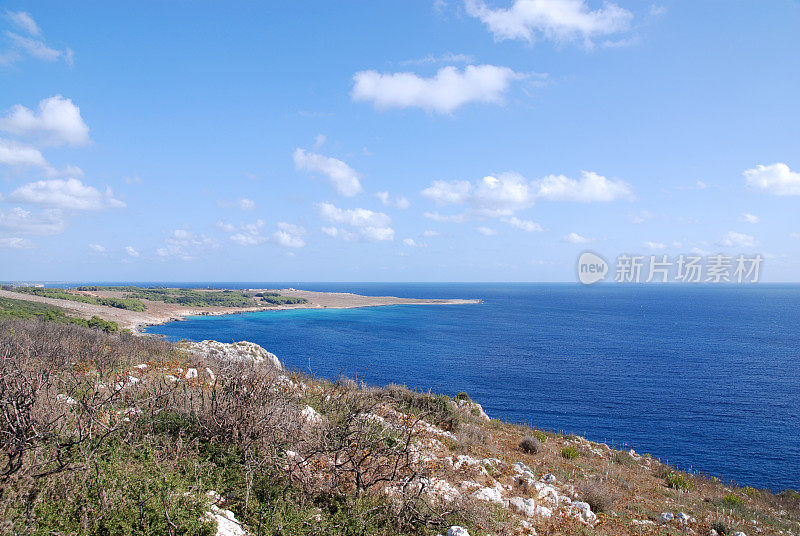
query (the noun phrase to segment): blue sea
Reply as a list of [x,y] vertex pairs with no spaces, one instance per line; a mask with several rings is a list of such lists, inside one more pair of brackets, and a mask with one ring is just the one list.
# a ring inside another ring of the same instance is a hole
[[334,284],[280,283],[215,284],[220,287],[273,287],[426,298],[481,298],[479,305],[407,305],[345,310],[301,310],[262,312],[216,317],[197,317],[147,329],[172,339],[252,340],[276,354],[290,367],[332,379],[341,374],[377,385],[395,383],[451,395],[463,390],[483,405],[490,416],[543,429],[584,435],[588,438],[647,453],[685,469],[715,475],[725,480],[777,490],[800,486],[800,285],[710,286],[649,285],[629,286],[604,284],[588,287],[565,284]]

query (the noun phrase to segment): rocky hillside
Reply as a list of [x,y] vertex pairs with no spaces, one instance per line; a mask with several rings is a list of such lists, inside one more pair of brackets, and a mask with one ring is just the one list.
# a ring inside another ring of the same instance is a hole
[[800,534],[800,495],[724,485],[715,479],[681,472],[644,454],[618,451],[580,437],[558,435],[493,420],[463,392],[453,397],[414,392],[399,386],[369,387],[344,378],[332,382],[284,370],[274,355],[252,343],[223,344],[212,341],[176,344],[124,334],[114,335],[70,325],[14,320],[0,322],[0,534],[396,535],[400,534],[495,535]]

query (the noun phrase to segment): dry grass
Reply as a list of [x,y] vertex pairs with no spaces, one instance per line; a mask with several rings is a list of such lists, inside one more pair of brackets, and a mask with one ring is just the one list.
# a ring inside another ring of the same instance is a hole
[[[472,534],[525,534],[508,510],[464,497],[447,504],[431,502],[422,495],[417,484],[430,477],[457,484],[467,479],[490,487],[495,479],[511,479],[510,464],[523,461],[537,477],[552,473],[560,491],[590,504],[599,517],[591,528],[566,515],[530,519],[538,535],[604,535],[685,534],[679,524],[634,525],[633,520],[658,520],[661,512],[684,512],[697,520],[690,527],[694,534],[705,535],[714,522],[749,534],[800,534],[800,494],[726,486],[712,478],[682,472],[647,456],[633,456],[575,436],[562,436],[498,421],[485,422],[441,396],[411,391],[402,387],[372,388],[344,379],[331,382],[250,365],[192,358],[164,341],[120,335],[110,336],[70,326],[25,322],[0,322],[0,533],[27,533],[37,528],[33,518],[14,526],[21,505],[49,489],[67,498],[88,480],[110,441],[121,441],[124,448],[150,452],[166,476],[186,471],[185,460],[206,460],[199,456],[212,446],[216,457],[191,465],[191,477],[169,485],[196,495],[212,486],[229,495],[230,507],[248,523],[289,522],[287,512],[275,510],[278,499],[296,508],[298,535],[313,514],[341,511],[345,500],[352,519],[372,528],[367,534],[436,534],[454,520],[470,525]],[[460,455],[500,459],[507,464],[488,467],[489,477],[474,468],[457,471],[440,460]],[[172,517],[198,518],[166,495],[159,508]],[[415,460],[412,445],[420,438],[433,443],[437,458]],[[517,481],[508,496],[536,497],[536,491]],[[308,404],[324,418],[312,426],[299,413]],[[380,496],[388,485],[398,501],[367,503],[367,498]],[[429,436],[418,432],[424,423],[455,435]],[[133,479],[138,468],[129,464],[122,473]],[[533,440],[536,448],[522,448],[520,438]],[[199,376],[186,379],[188,369],[197,368]],[[343,534],[327,526],[327,534]]]

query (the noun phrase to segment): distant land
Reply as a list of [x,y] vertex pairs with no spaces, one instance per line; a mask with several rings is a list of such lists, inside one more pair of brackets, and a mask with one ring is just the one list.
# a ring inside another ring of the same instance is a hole
[[67,314],[86,319],[97,317],[117,324],[120,328],[137,332],[145,326],[161,324],[190,316],[205,315],[221,315],[270,310],[330,308],[341,309],[398,305],[432,305],[475,304],[480,303],[480,299],[419,299],[388,296],[367,296],[349,293],[318,292],[293,289],[218,289],[88,285],[69,288],[46,288],[39,286],[18,286],[4,285],[0,291],[0,298],[33,302],[57,307]]

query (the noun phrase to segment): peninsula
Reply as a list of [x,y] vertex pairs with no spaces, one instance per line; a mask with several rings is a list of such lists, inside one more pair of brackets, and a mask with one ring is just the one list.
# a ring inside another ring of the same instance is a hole
[[132,286],[79,286],[71,289],[4,285],[0,291],[0,298],[29,301],[57,307],[69,315],[89,319],[95,316],[118,324],[119,328],[137,332],[144,326],[161,324],[190,316],[205,315],[222,315],[269,310],[330,308],[335,309],[370,307],[393,305],[444,305],[481,303],[479,299],[422,299],[385,296],[368,296],[349,293],[317,292],[291,288],[281,289],[226,289],[146,287]]

